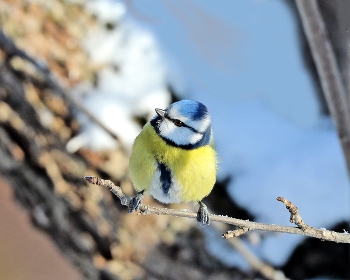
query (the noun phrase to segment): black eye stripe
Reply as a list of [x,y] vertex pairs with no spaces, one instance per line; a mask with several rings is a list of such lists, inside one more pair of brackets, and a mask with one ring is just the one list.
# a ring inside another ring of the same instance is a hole
[[[201,133],[190,127],[187,128],[197,133],[203,135],[199,141],[193,144],[178,144],[173,141],[165,136],[162,135],[160,129],[161,122],[164,120],[165,117],[157,116],[151,120],[150,123],[158,135],[168,144],[174,147],[181,148],[181,149],[190,150],[198,148],[202,146],[207,145],[210,143],[211,139],[211,126],[208,127],[205,132]],[[171,120],[168,116],[167,119]]]
[[[196,133],[201,134],[203,135],[204,133],[198,131],[192,127],[187,125],[183,122],[181,121],[182,122],[182,126],[180,127],[185,127]],[[165,114],[164,117],[174,123],[175,119],[170,118],[168,114]]]

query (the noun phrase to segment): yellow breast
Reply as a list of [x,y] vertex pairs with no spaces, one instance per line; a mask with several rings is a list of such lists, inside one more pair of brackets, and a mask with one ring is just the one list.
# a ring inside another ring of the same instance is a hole
[[150,189],[154,180],[154,176],[157,170],[157,161],[163,163],[170,169],[173,180],[175,180],[180,189],[181,200],[185,202],[192,201],[200,201],[210,193],[216,180],[216,174],[217,164],[216,153],[213,147],[207,145],[196,149],[186,150],[168,145],[164,140],[157,135],[150,123],[147,123],[140,134],[135,140],[133,147],[129,165],[130,174],[135,188],[138,191]]

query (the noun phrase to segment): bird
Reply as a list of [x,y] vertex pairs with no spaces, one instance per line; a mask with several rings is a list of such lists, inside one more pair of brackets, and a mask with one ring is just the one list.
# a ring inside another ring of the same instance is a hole
[[136,196],[132,198],[128,206],[128,212],[131,213],[139,209],[145,193],[149,193],[157,200],[162,203],[169,204],[194,201],[199,203],[199,208],[197,214],[197,220],[202,226],[210,224],[210,215],[207,207],[202,201],[212,190],[216,181],[216,174],[218,162],[215,148],[210,115],[206,106],[198,101],[190,100],[181,100],[170,105],[165,109],[156,108],[154,117],[146,123],[140,133],[134,141],[129,161],[129,172],[134,188],[137,192]]

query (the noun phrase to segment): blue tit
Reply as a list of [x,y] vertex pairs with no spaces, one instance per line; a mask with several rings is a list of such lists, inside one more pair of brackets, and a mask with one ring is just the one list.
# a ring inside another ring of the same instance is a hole
[[207,107],[200,102],[189,100],[182,100],[172,104],[165,109],[155,109],[156,114],[145,126],[134,142],[129,163],[129,169],[134,188],[138,193],[131,201],[128,209],[129,213],[137,210],[141,203],[144,192],[149,193],[157,200],[163,203],[175,203],[195,201],[199,203],[199,208],[196,219],[203,225],[210,223],[210,216],[206,206],[202,201],[212,190],[216,180],[217,160],[210,117]]

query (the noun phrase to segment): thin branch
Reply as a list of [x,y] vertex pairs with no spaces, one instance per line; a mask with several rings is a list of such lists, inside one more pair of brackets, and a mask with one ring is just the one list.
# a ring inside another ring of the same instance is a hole
[[[283,280],[287,279],[281,271],[276,270],[272,267],[266,263],[261,260],[249,250],[247,248],[239,238],[235,239],[233,238],[229,241],[236,251],[237,250],[250,265],[254,269],[262,274],[266,279]],[[121,189],[120,187],[115,185],[112,181],[108,180],[104,180],[96,177],[90,176],[86,176],[85,179],[90,183],[106,187],[115,195],[120,199],[122,205],[128,206],[131,200],[131,197],[127,196]],[[240,227],[240,229],[233,231],[236,236],[234,236],[230,232],[225,233],[231,235],[223,236],[225,238],[237,237],[240,235],[250,230],[246,227]],[[140,212],[142,207],[151,207],[149,206],[141,206]],[[215,228],[219,229],[218,223]],[[163,210],[169,210],[168,208]],[[171,213],[167,215],[172,215]]]
[[226,239],[230,238],[234,238],[238,237],[243,234],[249,231],[250,229],[247,227],[245,227],[239,226],[238,229],[234,230],[228,231],[221,236]]
[[[225,216],[211,214],[211,221],[221,222],[227,224],[233,225],[250,230],[259,230],[303,235],[320,239],[323,241],[331,241],[339,243],[350,243],[350,234],[346,232],[344,233],[340,233],[323,229],[316,229],[305,224],[303,228],[270,224],[261,223],[238,219]],[[141,215],[146,215],[150,214],[161,215],[167,215],[179,217],[183,217],[197,219],[197,213],[186,210],[179,210],[164,208],[158,208],[147,205],[141,205],[139,209]],[[109,180],[105,180],[92,176],[86,176],[85,179],[90,183],[106,187],[121,200],[122,205],[127,206],[131,199],[131,198],[124,193],[119,186],[117,186]],[[279,197],[278,200],[284,202],[282,203],[288,202],[291,204],[288,200]],[[223,235],[224,238],[229,233]]]
[[316,67],[321,83],[323,92],[333,119],[337,128],[339,138],[342,144],[343,151],[346,159],[348,170],[348,174],[350,174],[350,114],[346,92],[345,88],[332,46],[331,42],[327,33],[323,19],[319,10],[317,0],[295,0],[300,16],[303,28],[307,38]]
[[308,225],[306,225],[299,213],[298,209],[293,203],[282,197],[277,197],[277,200],[285,204],[286,207],[290,213],[290,222],[295,224],[300,228],[304,230],[304,229],[308,228]]

